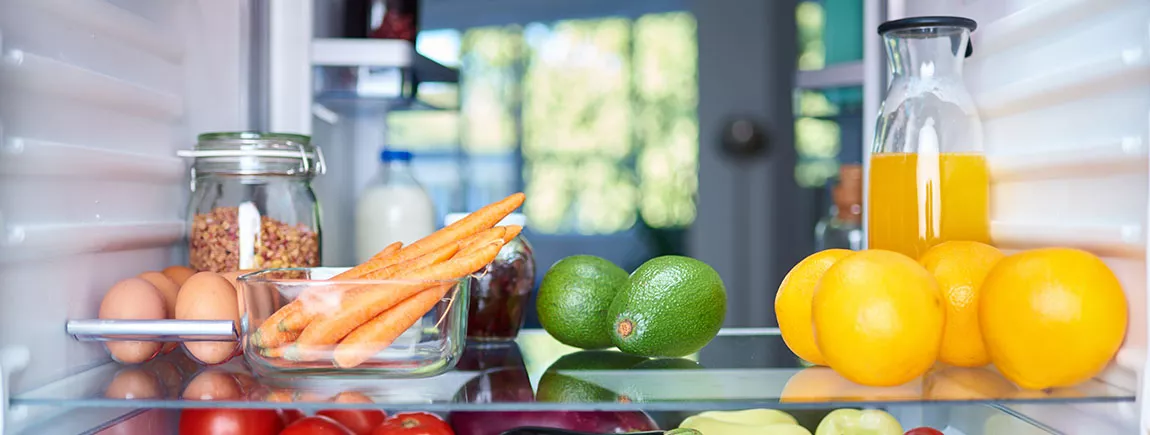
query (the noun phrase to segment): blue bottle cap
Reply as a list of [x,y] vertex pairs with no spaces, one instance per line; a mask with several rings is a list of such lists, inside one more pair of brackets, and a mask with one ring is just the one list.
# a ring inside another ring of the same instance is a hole
[[412,153],[408,151],[393,150],[385,149],[380,153],[380,158],[382,162],[403,161],[408,161],[412,160]]

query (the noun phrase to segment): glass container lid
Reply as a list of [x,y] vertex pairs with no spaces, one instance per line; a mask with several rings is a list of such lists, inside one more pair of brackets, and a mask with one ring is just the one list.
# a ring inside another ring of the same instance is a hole
[[293,134],[268,132],[213,132],[199,135],[197,144],[193,150],[178,150],[178,156],[193,158],[193,178],[197,175],[215,174],[234,175],[278,175],[311,177],[326,172],[326,166],[321,148],[312,144],[309,136]]

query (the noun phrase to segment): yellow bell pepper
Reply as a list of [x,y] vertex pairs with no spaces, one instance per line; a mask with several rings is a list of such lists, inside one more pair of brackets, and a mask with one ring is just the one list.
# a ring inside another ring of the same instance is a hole
[[775,410],[763,409],[754,409],[741,411],[716,411],[706,412],[687,418],[679,427],[694,429],[705,435],[811,435],[809,431],[797,424],[796,420],[787,413]]

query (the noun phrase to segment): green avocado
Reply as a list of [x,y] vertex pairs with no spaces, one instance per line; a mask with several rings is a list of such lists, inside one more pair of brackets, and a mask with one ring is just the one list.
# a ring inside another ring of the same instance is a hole
[[626,397],[610,390],[575,377],[559,373],[563,371],[626,370],[648,359],[613,351],[592,350],[577,352],[563,356],[549,367],[540,379],[535,399],[542,402],[585,403],[609,403],[619,401],[629,401]]
[[661,256],[647,261],[632,273],[627,286],[617,294],[608,311],[612,324],[610,332],[612,342],[622,351],[636,355],[651,357],[681,357],[697,352],[709,343],[717,334],[724,321],[726,312],[726,292],[721,278],[713,268],[699,260],[680,256]]
[[541,325],[550,335],[563,344],[583,349],[602,349],[613,346],[610,335],[611,319],[606,312],[618,292],[625,288],[629,278],[627,272],[609,261],[599,257],[584,255],[577,255],[565,258],[555,263],[544,276],[537,297],[537,311]]
[[655,358],[642,362],[630,368],[633,370],[685,370],[702,369],[703,367],[695,361],[683,358]]

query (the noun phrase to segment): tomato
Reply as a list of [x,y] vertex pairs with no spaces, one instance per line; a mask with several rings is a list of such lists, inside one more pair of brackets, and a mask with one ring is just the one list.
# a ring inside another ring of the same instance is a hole
[[942,432],[936,429],[928,427],[919,427],[908,430],[904,435],[944,435]]
[[278,413],[273,410],[243,409],[186,409],[181,412],[179,427],[179,435],[276,435],[284,428],[283,423]]
[[280,435],[355,435],[352,431],[335,421],[327,417],[321,416],[315,416],[311,417],[306,417],[297,421],[286,428]]
[[399,413],[386,420],[383,424],[376,428],[372,435],[455,435],[450,426],[436,415],[424,412]]
[[386,415],[383,411],[375,410],[324,410],[316,414],[327,417],[332,419],[351,430],[355,435],[371,435],[372,431],[386,420]]
[[288,409],[282,409],[278,411],[283,422],[285,427],[290,425],[295,422],[305,417],[305,415],[302,411],[298,410]]

